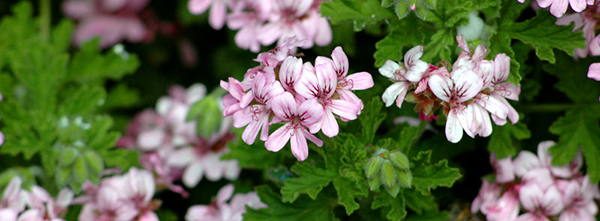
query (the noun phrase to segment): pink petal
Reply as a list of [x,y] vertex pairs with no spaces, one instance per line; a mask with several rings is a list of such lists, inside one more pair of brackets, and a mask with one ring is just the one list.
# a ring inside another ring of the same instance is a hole
[[333,137],[337,135],[339,131],[339,127],[335,118],[335,117],[329,108],[323,116],[321,121],[322,123],[321,129],[325,135],[329,137]]
[[346,80],[350,81],[352,86],[351,90],[363,90],[368,89],[374,86],[374,83],[371,75],[367,72],[360,72],[358,73],[352,74],[346,77]]
[[587,6],[586,0],[569,0],[571,7],[575,12],[580,12],[584,10]]
[[[330,44],[332,40],[332,31],[330,26],[328,22],[325,18],[321,17],[317,18],[316,19],[316,24],[315,43],[320,46],[324,46]],[[317,14],[318,16],[318,13],[314,13]]]
[[209,23],[213,28],[218,30],[222,28],[225,23],[226,15],[226,7],[225,3],[221,0],[213,0],[213,3],[211,7],[209,18]]
[[332,56],[334,67],[340,76],[337,77],[345,77],[348,71],[349,65],[348,59],[342,48],[338,46],[333,51],[331,56]]
[[564,207],[562,200],[561,195],[557,188],[554,186],[550,186],[546,191],[542,199],[541,204],[543,205],[541,205],[545,212],[549,215],[556,215],[561,212]]
[[320,91],[322,91],[327,92],[326,96],[329,97],[333,95],[337,87],[337,76],[331,62],[327,62],[321,64],[315,65],[315,68],[318,85]]
[[568,8],[569,0],[554,0],[550,8],[550,13],[556,17],[562,17],[567,10]]
[[216,202],[219,204],[223,204],[233,196],[234,188],[232,184],[228,184],[220,189],[218,193],[216,198]]
[[192,14],[200,14],[206,11],[212,2],[214,0],[190,0],[188,3],[188,8]]
[[309,126],[316,123],[322,119],[320,118],[324,115],[323,107],[321,104],[314,99],[310,99],[312,100],[307,100],[302,103],[298,109],[298,114],[300,114],[302,119],[302,120],[301,124],[305,126]]
[[449,102],[450,100],[451,91],[453,87],[453,83],[451,79],[444,76],[437,75],[433,75],[429,77],[428,83],[429,87],[436,97],[446,102]]
[[296,130],[291,137],[291,150],[296,159],[300,161],[304,161],[308,156],[308,147],[306,139],[301,131],[298,131],[301,129],[296,129]]
[[318,82],[317,77],[316,78],[314,67],[308,62],[303,65],[303,72],[301,77],[299,81],[300,82],[295,85],[295,91],[302,96],[308,99],[313,98],[317,95]]
[[289,116],[291,116],[297,113],[297,105],[296,101],[293,96],[289,92],[285,92],[281,94],[274,98],[271,104],[271,108],[274,114],[278,117],[282,119],[286,119]]
[[[464,102],[471,99],[477,95],[481,90],[483,86],[483,82],[481,78],[477,74],[471,70],[465,69],[460,69],[452,71],[452,79],[454,83],[454,89],[459,90],[458,93],[460,96],[458,100],[460,102]],[[431,76],[430,79],[431,82]]]
[[541,163],[536,155],[528,151],[521,151],[518,156],[517,156],[513,162],[514,164],[515,174],[520,177],[524,176],[527,172],[533,169],[542,167]]
[[204,171],[204,169],[201,163],[195,162],[197,163],[193,163],[189,166],[188,166],[184,172],[182,180],[186,187],[195,187],[199,182],[202,178]]
[[523,186],[519,191],[519,196],[521,203],[525,209],[529,211],[533,211],[539,206],[542,201],[544,194],[542,190],[538,185],[534,184],[530,184]]
[[293,132],[290,125],[289,124],[285,124],[278,129],[270,135],[265,143],[265,145],[266,149],[273,152],[277,152],[282,149],[289,140],[292,135]]
[[279,79],[285,89],[289,91],[294,89],[295,84],[296,84],[302,75],[303,65],[302,59],[291,56],[288,56],[281,65],[279,72]]
[[360,109],[361,108],[355,105],[357,104],[343,100],[339,99],[337,100],[333,100],[330,106],[329,106],[332,112],[337,115],[345,119],[352,120],[356,119],[358,113]]
[[458,143],[461,139],[463,135],[463,128],[461,127],[461,123],[460,123],[456,112],[453,108],[448,114],[445,129],[445,133],[448,140],[453,143]]
[[587,77],[597,81],[600,81],[600,63],[594,63],[590,65]]

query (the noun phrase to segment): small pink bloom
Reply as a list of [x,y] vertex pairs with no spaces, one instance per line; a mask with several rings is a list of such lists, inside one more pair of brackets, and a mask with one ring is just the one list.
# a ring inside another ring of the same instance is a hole
[[[542,8],[545,8],[550,7],[550,13],[556,17],[562,17],[570,6],[576,12],[580,12],[584,10],[589,5],[590,5],[594,4],[592,0],[590,4],[590,0],[537,0],[537,5]],[[525,1],[523,0],[518,0],[521,4]]]
[[492,167],[493,166],[494,167],[496,175],[496,181],[499,183],[503,183],[512,182],[515,178],[515,177],[512,159],[508,158],[498,160],[494,157],[496,156],[491,156]]
[[276,152],[280,150],[291,140],[291,147],[293,155],[299,160],[302,161],[308,157],[308,153],[307,138],[318,146],[322,146],[322,141],[309,132],[308,128],[317,123],[323,114],[323,110],[316,100],[312,99],[299,104],[297,102],[289,92],[284,92],[284,93],[276,97],[271,105],[275,116],[285,124],[283,125],[269,136],[265,144],[267,150]]
[[351,91],[356,90],[365,90],[375,86],[371,75],[367,72],[361,72],[350,74],[348,74],[349,68],[349,62],[347,57],[342,48],[338,46],[333,50],[331,57],[333,59],[326,59],[331,62],[334,70],[338,77],[338,81],[336,93],[340,95],[342,99],[353,103],[357,106],[362,110],[363,105],[361,100]]
[[267,206],[261,202],[256,193],[252,192],[244,194],[239,193],[234,195],[233,192],[234,190],[233,185],[229,184],[220,189],[216,197],[210,205],[198,205],[190,207],[186,215],[186,221],[242,221],[242,216],[245,212],[247,206],[254,209],[264,208]]
[[316,105],[322,108],[323,114],[318,123],[311,128],[311,132],[315,133],[322,129],[324,134],[330,137],[336,136],[339,131],[339,127],[335,118],[334,114],[339,116],[344,119],[351,120],[356,119],[360,111],[361,106],[347,100],[334,98],[338,83],[337,80],[338,78],[331,62],[326,61],[323,57],[317,59],[315,68],[307,62],[304,66],[304,72],[300,81],[295,87],[295,91],[306,99],[318,101]]
[[[417,46],[407,51],[404,57],[404,64],[399,64],[388,60],[379,70],[380,74],[388,78],[395,83],[388,87],[382,96],[383,101],[389,108],[395,100],[396,106],[401,107],[405,97],[411,85],[416,83],[420,85],[422,81],[426,84],[425,74],[429,67],[429,64],[421,60],[420,59],[423,54],[423,46]],[[419,93],[426,90],[427,86],[421,87],[414,93]]]
[[148,0],[115,1],[107,0],[94,0],[88,1],[70,0],[63,3],[63,10],[67,16],[77,19],[79,23],[75,32],[74,42],[79,45],[95,37],[100,37],[102,47],[107,47],[124,40],[135,42],[139,42],[145,40],[149,32],[140,18],[140,13],[147,4]]
[[[480,91],[483,85],[482,80],[478,77],[476,73],[471,70],[464,68],[460,68],[451,72],[451,76],[439,75],[433,75],[429,78],[428,85],[434,95],[441,100],[448,103],[449,109],[446,125],[446,136],[449,141],[456,143],[462,138],[463,130],[472,137],[479,131],[473,131],[483,124],[488,125],[485,118],[489,121],[489,115],[486,113],[481,114],[481,109],[476,105],[466,105],[465,102],[474,98]],[[482,119],[476,120],[476,116]],[[486,127],[492,127],[490,125]]]

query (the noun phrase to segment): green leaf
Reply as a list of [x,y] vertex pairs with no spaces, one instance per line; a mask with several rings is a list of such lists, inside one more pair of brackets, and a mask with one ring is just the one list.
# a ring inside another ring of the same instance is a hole
[[540,13],[535,17],[526,21],[512,25],[510,34],[513,39],[517,39],[534,48],[538,57],[551,63],[555,63],[555,58],[553,49],[557,49],[569,54],[573,53],[575,49],[585,47],[584,37],[579,32],[572,32],[573,28],[570,26],[561,26],[555,25],[555,18],[547,13]]
[[600,133],[600,105],[594,105],[596,106],[577,108],[569,111],[562,117],[552,124],[549,131],[559,136],[558,143],[550,149],[553,159],[553,163],[563,165],[571,162],[579,151],[582,150],[587,167],[587,174],[593,183],[600,181],[600,136],[598,136]]
[[[248,145],[244,143],[239,139],[237,139],[229,143],[229,152],[223,155],[222,159],[229,160],[236,160],[241,167],[247,169],[267,169],[276,167],[282,164],[288,156],[285,151],[274,153],[266,150],[263,145],[259,142],[252,145]],[[236,137],[241,137],[241,131],[236,129]]]
[[247,208],[247,211],[243,215],[243,220],[248,221],[262,221],[266,220],[277,221],[304,221],[309,220],[332,221],[338,221],[337,217],[333,214],[333,205],[330,198],[327,198],[320,196],[315,200],[310,200],[306,198],[300,198],[292,204],[284,203],[281,200],[279,195],[274,192],[271,188],[264,186],[256,187],[257,194],[259,195],[261,201],[267,205],[267,208],[257,209]]
[[401,194],[394,198],[387,194],[378,194],[374,197],[371,205],[371,209],[378,209],[382,208],[386,218],[391,221],[399,220],[403,220],[407,214],[404,196],[402,192]]
[[365,143],[372,143],[375,137],[377,130],[386,117],[386,113],[382,111],[383,105],[382,100],[378,97],[373,97],[365,106],[361,115],[359,119],[361,125],[363,138],[361,139]]
[[433,195],[429,194],[424,194],[418,191],[404,191],[404,196],[406,203],[406,204],[410,209],[418,214],[424,214],[429,213],[433,211],[438,211],[437,204]]
[[[398,62],[402,60],[403,50],[406,48],[410,48],[423,43],[427,37],[427,35],[430,31],[426,29],[424,23],[413,17],[408,17],[404,19],[390,24],[388,28],[389,32],[383,39],[376,43],[376,52],[374,53],[375,63],[375,67],[380,67],[384,64],[386,60],[390,60]],[[407,30],[416,30],[414,31],[405,31]]]
[[379,0],[365,0],[361,1],[341,0],[330,0],[322,3],[320,7],[322,15],[327,16],[332,24],[336,24],[343,22],[352,21],[356,31],[362,30],[365,26],[377,23],[394,16],[394,14],[381,6]]
[[121,79],[124,75],[132,73],[138,68],[139,64],[137,56],[125,52],[122,45],[115,46],[107,53],[103,55],[99,46],[99,40],[97,39],[85,43],[81,46],[79,51],[75,53],[69,66],[68,75],[70,79],[83,83],[88,82],[95,82],[107,79]]
[[488,150],[496,155],[497,159],[502,159],[507,157],[511,157],[517,154],[517,152],[520,148],[519,147],[519,140],[523,140],[528,138],[531,136],[531,132],[528,130],[526,125],[522,123],[518,123],[514,125],[494,126],[492,135],[488,144]]
[[449,167],[447,160],[442,160],[435,163],[430,162],[431,160],[431,151],[425,151],[419,153],[413,160],[413,166],[411,169],[413,176],[413,185],[415,189],[423,193],[427,193],[432,189],[439,187],[451,187],[456,181],[462,177],[460,173],[459,169]]
[[443,221],[452,220],[450,215],[446,212],[436,212],[434,213],[427,213],[418,215],[414,215],[407,218],[406,220],[409,221]]
[[312,200],[316,199],[319,192],[330,183],[330,181],[337,175],[327,170],[318,168],[308,162],[302,162],[294,165],[291,170],[295,173],[298,177],[291,178],[285,181],[281,189],[282,200],[285,202],[292,202],[296,200],[300,194],[307,194]]

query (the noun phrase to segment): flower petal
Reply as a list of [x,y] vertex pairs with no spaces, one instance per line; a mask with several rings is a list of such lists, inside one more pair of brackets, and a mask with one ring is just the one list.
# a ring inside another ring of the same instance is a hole
[[290,136],[291,138],[293,132],[290,125],[289,124],[285,124],[278,129],[270,135],[265,143],[265,145],[266,149],[273,152],[277,152],[281,150],[290,139]]
[[463,127],[462,129],[461,124],[459,121],[457,114],[455,110],[451,110],[448,115],[447,118],[445,129],[445,133],[448,140],[453,143],[458,143],[461,139],[463,135]]
[[360,72],[358,73],[352,74],[346,77],[346,80],[350,81],[352,86],[350,90],[363,90],[368,89],[374,86],[374,83],[371,75],[367,72]]
[[433,75],[429,77],[428,83],[429,87],[436,97],[446,102],[450,102],[451,91],[453,87],[453,83],[451,79],[447,77],[439,75]]
[[390,79],[395,79],[396,72],[400,69],[400,65],[397,63],[390,60],[387,60],[384,64],[383,66],[378,69],[380,74]]

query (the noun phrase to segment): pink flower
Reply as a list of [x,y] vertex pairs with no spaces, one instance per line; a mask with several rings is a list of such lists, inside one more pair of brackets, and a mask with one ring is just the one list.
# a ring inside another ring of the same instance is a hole
[[574,54],[578,57],[586,57],[589,55],[595,56],[600,55],[600,37],[596,33],[596,28],[598,21],[598,13],[600,13],[600,7],[593,5],[581,13],[574,13],[557,19],[556,24],[564,26],[570,25],[572,22],[574,25],[573,31],[582,31],[585,39],[586,39],[586,47],[581,49],[576,49]]
[[264,208],[267,206],[262,203],[255,192],[252,192],[244,194],[233,194],[234,187],[230,184],[225,186],[218,192],[217,196],[211,204],[207,205],[198,205],[190,207],[186,215],[186,220],[189,221],[242,221],[242,216],[245,212],[246,206],[255,209]]
[[155,190],[155,184],[151,173],[145,170],[131,169],[127,174],[120,176],[115,176],[103,179],[99,186],[94,186],[87,183],[86,190],[86,195],[83,199],[84,203],[82,210],[79,216],[79,220],[84,221],[98,221],[129,220],[144,221],[157,220],[155,215],[152,211],[157,208],[157,204],[151,200]]
[[188,8],[192,14],[201,14],[205,12],[210,5],[210,13],[209,22],[211,26],[215,29],[221,29],[225,23],[226,19],[227,8],[228,0],[190,0],[188,3]]
[[511,182],[515,179],[514,168],[512,160],[508,158],[498,160],[494,157],[496,156],[491,156],[492,167],[493,166],[494,167],[496,175],[496,180],[498,183],[502,183]]
[[[550,6],[550,10],[551,14],[557,17],[562,17],[565,13],[570,5],[572,9],[576,12],[580,12],[584,10],[588,5],[592,5],[594,4],[594,0],[537,0],[538,7],[539,6],[543,8],[546,8]],[[525,0],[517,0],[521,3],[525,2],[523,1]]]
[[[318,60],[331,62],[338,79],[336,93],[339,94],[342,99],[353,103],[357,106],[360,106],[361,111],[363,106],[362,101],[351,91],[358,90],[365,90],[375,86],[371,75],[367,72],[361,72],[355,73],[348,75],[349,63],[348,59],[342,48],[338,46],[334,50],[331,55],[331,59],[317,58]],[[320,62],[316,62],[317,65]]]
[[63,10],[66,15],[80,21],[75,32],[74,42],[79,45],[95,37],[100,37],[102,47],[107,47],[124,40],[135,42],[143,41],[148,36],[148,31],[139,16],[140,13],[148,3],[148,0],[85,0],[67,0],[63,6]]
[[46,190],[38,186],[33,186],[31,190],[28,191],[21,189],[22,180],[18,177],[14,177],[4,191],[3,196],[0,202],[0,220],[5,221],[63,221],[62,217],[64,216],[68,207],[71,203],[73,198],[73,193],[66,189],[60,191],[59,195],[56,199],[52,198]]
[[[472,213],[476,213],[480,210],[486,208],[490,208],[491,204],[495,204],[499,197],[500,197],[501,191],[501,187],[495,183],[489,182],[485,179],[481,182],[483,183],[477,196],[474,200],[471,205],[471,211]],[[482,213],[487,213],[487,210]]]
[[320,114],[314,117],[319,117],[318,123],[314,124],[310,132],[315,133],[322,129],[324,134],[330,137],[336,136],[339,131],[339,127],[335,118],[334,113],[344,119],[351,120],[356,119],[360,111],[361,106],[346,100],[334,98],[338,83],[336,73],[331,62],[324,61],[317,58],[317,66],[315,67],[308,63],[304,65],[304,72],[300,81],[295,88],[298,93],[306,99],[318,101],[315,105],[316,105],[322,108],[322,119]]
[[299,104],[297,102],[289,92],[285,92],[273,99],[272,108],[273,112],[278,119],[276,120],[284,122],[282,126],[271,134],[268,138],[265,144],[267,150],[276,152],[282,149],[290,139],[292,154],[300,161],[305,160],[308,156],[308,152],[307,139],[314,143],[318,146],[322,146],[322,141],[309,132],[308,128],[317,123],[323,114],[323,110],[316,100],[312,99]]
[[210,140],[203,140],[198,141],[195,147],[185,147],[174,151],[167,157],[167,165],[168,165],[178,168],[185,168],[183,175],[183,183],[188,187],[195,187],[204,175],[209,181],[218,181],[224,177],[230,180],[236,179],[240,173],[240,169],[236,160],[221,160],[222,155],[227,152],[226,143],[231,139],[232,135],[230,134],[224,134],[220,137],[216,137]]
[[423,54],[423,46],[416,46],[408,51],[404,56],[404,64],[399,64],[389,60],[379,69],[380,74],[388,78],[395,83],[388,87],[382,96],[382,98],[387,107],[391,106],[394,101],[395,101],[397,107],[401,107],[411,85],[420,82],[424,76],[429,66],[430,65],[420,59]]
[[517,157],[514,161],[515,174],[520,177],[526,176],[525,175],[534,169],[541,168],[545,168],[550,169],[552,175],[564,178],[569,178],[578,173],[582,165],[582,158],[580,154],[576,156],[574,160],[568,165],[564,166],[553,166],[551,163],[552,159],[548,151],[550,147],[554,145],[555,143],[551,141],[544,141],[546,142],[541,142],[538,146],[537,156],[529,151],[522,151]]
[[521,188],[519,196],[522,204],[524,208],[529,212],[525,214],[520,216],[517,220],[549,220],[547,217],[556,215],[560,213],[564,207],[561,197],[560,193],[555,186],[551,186],[547,189],[543,189],[539,186],[534,184],[527,184]]
[[519,199],[517,195],[513,192],[509,191],[504,193],[499,199],[487,205],[480,210],[485,214],[488,221],[511,221],[516,220],[519,210]]
[[[272,113],[270,109],[270,103],[273,98],[284,92],[284,90],[279,82],[273,80],[270,82],[265,76],[259,76],[253,81],[252,88],[252,93],[256,102],[240,111],[237,111],[233,116],[234,122],[233,126],[239,128],[246,127],[242,135],[242,140],[248,144],[253,144],[259,132],[262,131],[260,139],[264,141],[267,139],[269,130],[269,120]],[[280,73],[285,72],[284,68]]]
[[267,45],[271,44],[288,36],[294,36],[301,40],[306,40],[306,44],[301,47],[308,48],[312,47],[314,43],[321,46],[331,43],[331,28],[325,18],[321,17],[318,11],[318,3],[316,7],[313,0],[279,0],[273,2],[273,10],[268,22],[260,30],[258,37],[262,44]]
[[263,22],[267,20],[273,4],[272,0],[240,0],[233,2],[232,10],[231,14],[228,15],[227,22],[229,28],[235,30],[239,30],[236,34],[235,41],[238,46],[243,49],[248,49],[253,52],[259,52],[261,44],[258,38]]
[[[465,103],[475,97],[480,91],[483,85],[482,80],[478,77],[476,73],[471,70],[461,68],[452,72],[449,76],[439,74],[433,75],[429,78],[428,85],[435,96],[443,101],[448,103],[448,107],[449,111],[447,116],[446,129],[446,136],[448,140],[454,143],[458,142],[462,138],[463,130],[470,136],[474,137],[477,132],[473,126],[485,121],[485,116],[489,117],[486,113],[481,113],[481,107],[474,105]],[[476,116],[480,116],[481,121],[475,121]]]

